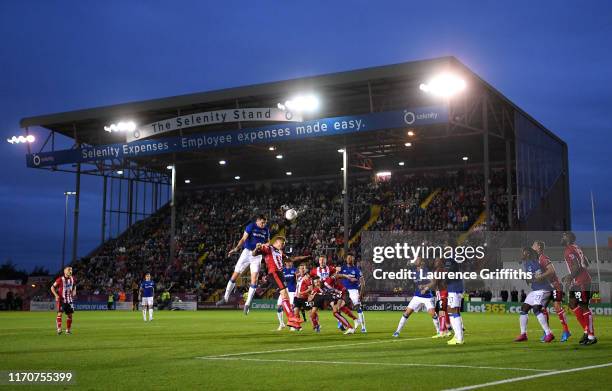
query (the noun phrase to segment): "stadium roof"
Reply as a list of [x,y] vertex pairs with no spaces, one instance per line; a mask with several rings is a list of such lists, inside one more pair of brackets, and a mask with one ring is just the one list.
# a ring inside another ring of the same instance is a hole
[[[349,144],[353,165],[366,165],[373,161],[376,169],[396,167],[399,161],[405,161],[405,167],[441,166],[459,164],[462,156],[469,156],[472,164],[483,160],[482,131],[485,115],[497,121],[489,130],[491,135],[490,148],[491,161],[502,160],[505,156],[505,141],[514,137],[511,113],[517,110],[561,144],[560,139],[530,117],[454,57],[431,59],[227,89],[24,118],[20,122],[21,128],[39,126],[78,140],[81,144],[98,145],[122,142],[120,134],[105,132],[103,127],[126,118],[144,124],[191,113],[214,110],[257,107],[273,107],[299,92],[314,92],[322,99],[321,110],[305,119],[325,118],[439,104],[441,100],[419,90],[419,85],[434,75],[444,72],[451,72],[465,79],[468,86],[466,98],[453,100],[452,122],[413,129],[401,128],[359,133],[351,136],[316,137],[277,145],[277,151],[268,151],[268,145],[254,145],[129,159],[151,170],[163,172],[168,164],[178,164],[180,179],[189,178],[200,184],[231,182],[237,174],[246,180],[282,178],[288,172],[302,177],[339,174],[341,155],[336,152],[338,148]],[[182,135],[263,125],[243,122],[184,129]],[[478,106],[480,97],[487,95],[488,103],[485,113]],[[407,138],[406,130],[415,130],[415,138]],[[218,163],[221,159],[227,161],[227,165],[220,169]],[[406,147],[405,142],[414,142],[413,147]],[[279,153],[284,155],[282,160],[274,158]]]

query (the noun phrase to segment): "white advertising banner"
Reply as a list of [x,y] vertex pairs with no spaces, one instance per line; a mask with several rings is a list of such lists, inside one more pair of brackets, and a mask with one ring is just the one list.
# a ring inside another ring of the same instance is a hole
[[55,310],[55,302],[53,301],[44,301],[46,302],[38,301],[30,301],[30,311],[50,311]]
[[[91,310],[107,310],[107,302],[74,302],[74,309],[78,311]],[[30,311],[56,311],[56,303],[53,301],[30,301]],[[128,311],[132,310],[133,306],[131,302],[115,302],[114,306],[114,310],[123,310]]]
[[176,301],[172,302],[171,307],[174,310],[186,310],[193,311],[197,310],[197,302],[195,301]]
[[301,115],[288,111],[284,111],[277,108],[243,108],[239,109],[220,110],[190,114],[163,120],[144,125],[138,126],[136,130],[126,133],[127,143],[180,129],[216,124],[236,122],[265,121],[292,122],[301,122],[303,119]]

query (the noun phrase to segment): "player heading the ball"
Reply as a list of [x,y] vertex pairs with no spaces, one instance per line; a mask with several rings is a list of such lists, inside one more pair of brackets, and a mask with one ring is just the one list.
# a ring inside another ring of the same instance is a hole
[[266,224],[267,220],[266,215],[258,215],[255,220],[247,225],[243,234],[236,246],[229,251],[228,258],[242,249],[241,254],[237,262],[233,273],[227,284],[224,296],[217,304],[218,305],[228,302],[231,294],[235,287],[237,278],[249,267],[251,275],[251,279],[247,297],[244,308],[245,315],[249,313],[251,303],[257,287],[257,283],[262,259],[261,255],[253,255],[253,252],[258,244],[267,243],[270,239],[270,231]]

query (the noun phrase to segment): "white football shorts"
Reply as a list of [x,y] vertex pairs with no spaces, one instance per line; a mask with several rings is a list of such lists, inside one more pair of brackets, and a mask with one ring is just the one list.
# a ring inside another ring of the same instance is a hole
[[236,264],[234,271],[240,274],[245,271],[247,267],[251,267],[250,268],[251,273],[257,273],[260,271],[260,267],[262,258],[262,255],[252,256],[252,250],[244,248]]
[[408,308],[410,308],[414,311],[417,312],[424,306],[426,310],[434,309],[434,298],[427,298],[416,296],[414,296],[411,300],[408,305]]

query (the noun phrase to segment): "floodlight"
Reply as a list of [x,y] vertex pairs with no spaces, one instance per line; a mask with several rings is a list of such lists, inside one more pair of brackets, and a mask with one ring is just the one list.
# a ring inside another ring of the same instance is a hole
[[432,95],[444,97],[449,97],[457,93],[463,91],[466,87],[466,81],[456,76],[456,75],[445,73],[434,77],[429,82],[420,84],[419,88],[426,93],[431,93]]

